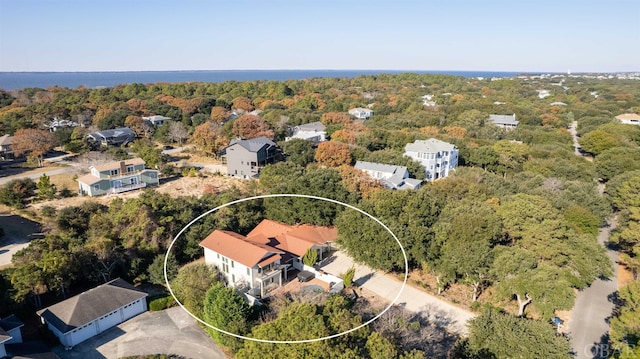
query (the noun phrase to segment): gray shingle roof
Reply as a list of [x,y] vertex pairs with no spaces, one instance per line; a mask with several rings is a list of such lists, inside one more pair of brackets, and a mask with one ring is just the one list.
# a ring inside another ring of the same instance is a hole
[[48,323],[54,326],[64,334],[76,328],[88,323],[125,305],[147,296],[147,294],[138,290],[130,284],[119,278],[94,288],[37,312]]
[[430,153],[434,153],[444,151],[452,151],[456,149],[456,146],[452,144],[433,138],[426,140],[416,140],[414,143],[410,143],[405,146],[405,151],[423,152]]
[[365,170],[376,171],[393,174],[399,173],[402,175],[407,169],[406,167],[402,166],[391,165],[371,162],[361,161],[357,161],[354,168],[360,170]]
[[0,136],[0,145],[11,145],[13,140],[13,138],[11,135],[7,134]]
[[495,124],[518,125],[519,123],[520,122],[516,120],[515,114],[513,115],[499,115],[491,114],[489,117],[489,121]]
[[311,123],[303,124],[295,127],[299,130],[306,131],[325,131],[326,129],[325,125],[320,122],[313,122]]
[[263,136],[252,139],[244,140],[239,140],[235,139],[231,140],[229,147],[235,144],[239,145],[251,152],[257,152],[261,149],[266,145],[275,146],[275,143],[267,138]]

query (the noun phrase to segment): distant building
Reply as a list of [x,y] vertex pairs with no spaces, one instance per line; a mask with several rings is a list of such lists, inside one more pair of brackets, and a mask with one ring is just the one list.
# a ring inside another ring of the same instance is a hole
[[225,148],[225,155],[223,156],[226,160],[227,166],[227,174],[231,176],[246,179],[257,177],[261,169],[268,164],[275,163],[282,160],[282,155],[281,151],[274,142],[263,136],[257,138],[245,140],[239,140],[235,139],[231,141],[230,145]]
[[4,134],[6,135],[0,136],[0,157],[2,160],[6,160],[14,158],[13,153],[11,147],[13,140],[13,136],[12,136],[8,134]]
[[365,172],[371,177],[380,181],[386,187],[392,189],[397,189],[401,190],[406,189],[419,189],[422,181],[415,179],[409,177],[409,172],[405,166],[400,166],[377,163],[373,162],[357,161],[354,168]]
[[61,120],[56,117],[53,117],[55,118],[48,123],[44,124],[44,127],[48,129],[52,132],[54,132],[61,128],[76,127],[80,125],[80,124],[74,121],[68,120]]
[[405,146],[405,151],[404,155],[414,159],[421,163],[425,169],[426,175],[426,181],[430,181],[449,176],[450,171],[456,168],[458,164],[458,150],[456,146],[446,142],[432,138],[427,140],[417,140],[413,143],[410,143]]
[[549,105],[551,106],[567,106],[567,104],[563,102],[554,102]]
[[546,97],[550,96],[550,94],[548,90],[537,90],[539,99],[542,99]]
[[87,137],[90,143],[95,144],[106,147],[110,145],[115,146],[120,146],[125,145],[135,140],[136,135],[134,131],[127,127],[122,127],[124,128],[119,128],[108,130],[99,131],[88,134]]
[[14,315],[10,315],[0,320],[0,358],[3,358],[8,355],[5,345],[12,344],[22,343],[21,328],[25,325]]
[[359,119],[368,119],[373,116],[374,113],[372,109],[357,107],[359,108],[354,108],[349,110],[348,113],[353,116],[354,116]]
[[488,120],[488,122],[494,125],[502,128],[509,129],[516,128],[520,122],[516,120],[516,114],[510,115],[502,115],[490,114]]
[[41,320],[66,348],[70,348],[92,337],[137,315],[147,311],[146,293],[138,290],[130,284],[121,279],[116,279],[51,306],[38,311]]
[[628,113],[626,114],[622,114],[615,117],[619,122],[623,124],[627,124],[640,125],[640,115],[633,113]]
[[159,185],[158,171],[145,168],[145,161],[139,158],[135,158],[128,160],[109,163],[90,167],[90,173],[78,178],[79,188],[79,193],[82,195],[94,196],[119,193],[146,187],[149,185]]
[[166,122],[172,120],[170,119],[172,118],[159,115],[152,115],[154,116],[142,117],[144,121],[151,125],[156,126],[160,126],[164,124]]
[[325,125],[320,122],[313,122],[311,123],[305,124],[293,127],[291,130],[291,137],[286,137],[285,141],[289,141],[293,139],[302,139],[311,141],[315,143],[322,142],[326,140],[326,129]]

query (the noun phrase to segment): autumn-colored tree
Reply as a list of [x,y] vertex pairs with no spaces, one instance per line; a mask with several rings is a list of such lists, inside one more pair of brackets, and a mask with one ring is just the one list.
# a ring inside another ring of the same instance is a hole
[[253,111],[255,108],[249,98],[240,96],[241,97],[237,97],[232,100],[232,107],[236,109],[239,109],[247,111]]
[[214,157],[218,157],[218,152],[228,144],[228,139],[218,133],[218,127],[213,123],[207,122],[196,127],[190,141],[203,153]]
[[55,138],[49,131],[34,129],[21,129],[16,131],[13,138],[12,149],[16,155],[26,154],[30,158],[37,160],[39,166],[43,166],[42,158],[45,153],[53,148],[56,144]]
[[125,121],[125,125],[135,132],[137,136],[146,138],[150,138],[154,131],[154,129],[152,125],[148,123],[139,116],[133,116],[131,115],[126,117]]
[[211,112],[210,116],[213,121],[219,124],[221,124],[226,121],[229,117],[230,113],[226,108],[219,106],[215,106],[211,108]]
[[96,112],[94,116],[93,115],[92,123],[94,126],[98,126],[101,122],[103,120],[114,112],[112,109],[100,107]]
[[264,136],[270,139],[274,139],[274,132],[270,128],[267,122],[261,118],[257,116],[249,114],[245,114],[234,120],[232,129],[234,136],[244,139],[249,139]]
[[544,113],[540,115],[540,116],[542,123],[545,126],[556,126],[560,123],[560,119],[556,116],[554,114]]
[[465,137],[467,131],[465,128],[458,126],[447,126],[442,129],[448,134],[448,135],[454,138],[456,138],[461,139]]
[[427,126],[419,129],[419,131],[423,134],[430,136],[434,136],[438,134],[439,134],[439,130],[437,127],[433,126]]
[[342,129],[334,132],[331,136],[332,140],[352,145],[355,144],[356,138],[355,134],[351,131],[346,129]]
[[345,143],[330,141],[319,143],[315,156],[316,161],[322,166],[333,167],[350,164],[352,160],[348,146]]
[[345,125],[351,122],[352,122],[350,115],[346,113],[340,112],[326,112],[328,113],[324,113],[321,117],[321,122],[325,125],[337,124],[341,124]]
[[360,193],[363,198],[369,198],[376,192],[385,188],[381,182],[371,177],[363,171],[358,170],[349,165],[341,165],[338,169],[342,179],[342,184],[351,192]]
[[131,111],[140,115],[146,114],[147,109],[146,108],[146,101],[136,98],[132,98],[126,102],[127,108]]

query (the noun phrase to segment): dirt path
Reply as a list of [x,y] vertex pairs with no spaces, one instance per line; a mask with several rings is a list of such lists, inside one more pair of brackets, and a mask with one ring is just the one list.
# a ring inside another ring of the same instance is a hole
[[4,235],[0,240],[0,268],[11,264],[11,258],[15,252],[27,246],[31,240],[41,238],[41,227],[39,223],[18,215],[13,214],[9,209],[3,209],[0,213],[0,226],[4,230]]

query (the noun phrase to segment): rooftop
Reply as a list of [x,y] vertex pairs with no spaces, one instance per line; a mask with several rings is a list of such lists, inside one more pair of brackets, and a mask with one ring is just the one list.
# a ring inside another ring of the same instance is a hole
[[310,123],[299,125],[295,127],[298,131],[325,131],[326,129],[325,125],[320,122],[313,122],[311,123]]
[[410,143],[405,146],[405,151],[407,151],[433,153],[444,151],[452,151],[456,149],[456,146],[452,144],[433,138],[426,140],[417,140],[413,143]]
[[627,113],[616,116],[615,118],[619,120],[640,120],[640,115],[633,113]]
[[392,175],[398,173],[404,174],[407,168],[403,166],[391,165],[379,163],[362,161],[357,161],[354,167],[355,169],[367,171],[367,170],[371,171],[375,171],[392,174]]
[[489,115],[489,121],[495,124],[501,124],[518,125],[519,123],[520,122],[516,120],[516,118],[515,114],[511,115],[500,115],[493,114]]
[[100,165],[92,166],[94,168],[98,171],[100,172],[109,170],[113,169],[117,169],[121,168],[121,163],[124,162],[124,165],[144,165],[145,161],[143,159],[139,158],[132,158],[134,159],[130,159],[122,161],[111,162]]
[[236,139],[232,139],[228,147],[238,144],[246,149],[251,152],[257,152],[261,149],[266,145],[271,146],[275,146],[275,143],[266,137],[263,136],[252,139],[240,140]]
[[106,314],[110,313],[123,306],[129,304],[147,296],[147,293],[137,290],[134,286],[119,278],[94,288],[39,311],[36,313],[63,333],[66,333],[74,329],[82,326]]

